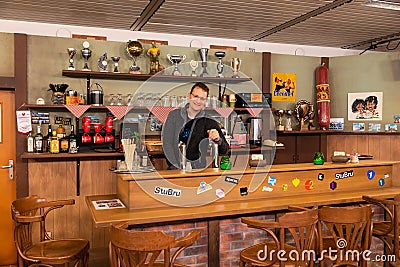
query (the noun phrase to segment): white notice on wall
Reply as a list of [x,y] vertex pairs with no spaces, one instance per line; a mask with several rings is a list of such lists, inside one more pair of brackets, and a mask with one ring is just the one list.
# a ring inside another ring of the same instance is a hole
[[32,131],[31,118],[31,114],[29,110],[25,110],[23,111],[16,111],[17,122],[17,126],[18,132],[22,134],[26,134]]
[[111,199],[107,200],[102,200],[92,201],[93,205],[96,210],[112,209],[119,208],[125,208],[125,205],[118,199]]

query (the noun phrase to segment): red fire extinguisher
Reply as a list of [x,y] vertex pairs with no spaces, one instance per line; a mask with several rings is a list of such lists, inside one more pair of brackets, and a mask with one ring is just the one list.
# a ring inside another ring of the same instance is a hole
[[316,90],[317,106],[318,122],[323,131],[328,128],[330,121],[330,90],[328,80],[328,69],[323,62],[322,65],[317,68],[316,73]]

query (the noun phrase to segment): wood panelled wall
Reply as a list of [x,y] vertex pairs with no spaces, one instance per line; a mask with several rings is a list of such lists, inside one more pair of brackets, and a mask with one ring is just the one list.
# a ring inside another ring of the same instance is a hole
[[116,165],[116,160],[104,159],[100,159],[96,158],[91,160],[81,160],[80,167],[80,196],[76,196],[76,172],[77,164],[75,160],[71,159],[49,160],[29,160],[29,191],[31,196],[36,194],[49,200],[62,199],[75,199],[75,205],[61,208],[54,211],[48,219],[47,224],[48,231],[51,231],[56,238],[78,237],[90,239],[91,248],[102,247],[106,247],[109,241],[107,228],[95,228],[91,215],[85,201],[85,196],[90,195],[111,194],[116,193],[116,175],[108,170],[112,167]]
[[[52,217],[49,217],[48,226],[48,230],[53,232],[56,237],[80,237],[89,239],[92,248],[107,247],[108,241],[108,229],[101,228],[97,228],[93,225],[93,221],[85,202],[85,196],[90,195],[109,194],[116,193],[116,175],[108,170],[116,164],[116,160],[108,159],[82,160],[80,167],[80,196],[76,196],[76,161],[72,159],[64,159],[62,160],[29,160],[29,190],[31,195],[37,194],[50,200],[72,198],[77,202],[74,206],[66,207],[56,211]],[[400,135],[396,134],[390,135],[381,134],[333,135],[327,135],[327,156],[328,160],[335,150],[348,152],[355,151],[361,154],[372,154],[376,160],[396,160],[400,161],[400,155],[399,151],[400,143]],[[400,169],[398,165],[394,172],[394,175],[400,175]]]
[[[364,154],[373,155],[375,160],[391,160],[400,161],[400,135],[396,134],[370,134],[364,133],[366,134],[342,135],[327,135],[327,155],[329,160],[334,151],[345,151],[348,153],[356,152],[360,154]],[[393,175],[400,175],[400,164],[394,167]]]

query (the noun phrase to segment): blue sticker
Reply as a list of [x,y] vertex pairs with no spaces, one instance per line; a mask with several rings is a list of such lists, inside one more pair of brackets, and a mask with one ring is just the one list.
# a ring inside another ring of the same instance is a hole
[[269,176],[268,181],[268,186],[276,186],[276,177],[274,176]]
[[375,175],[375,171],[373,170],[368,170],[367,173],[367,177],[370,181],[371,180],[373,179]]
[[335,190],[337,187],[337,183],[334,181],[333,180],[330,184],[330,188],[331,190]]
[[386,181],[382,178],[380,178],[379,181],[379,186],[384,186],[385,182]]

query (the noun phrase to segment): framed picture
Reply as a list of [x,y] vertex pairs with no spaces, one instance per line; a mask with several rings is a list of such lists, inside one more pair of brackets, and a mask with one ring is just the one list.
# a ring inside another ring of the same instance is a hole
[[344,130],[344,118],[330,118],[329,130]]
[[353,131],[365,131],[365,123],[353,123]]
[[383,95],[383,92],[367,92],[363,93],[348,93],[348,121],[367,120],[382,120]]
[[296,74],[288,73],[275,73],[275,71],[272,75],[272,87],[271,92],[273,92],[272,97],[272,101],[275,102],[295,102],[296,100],[296,88],[297,84],[296,79]]
[[368,126],[368,131],[376,132],[380,132],[381,128],[381,124],[373,123],[369,123]]

